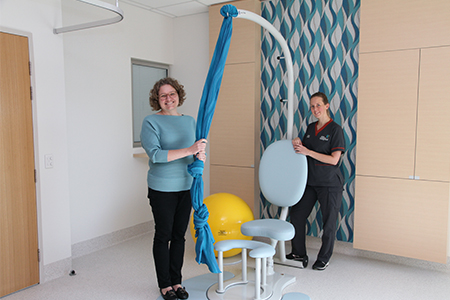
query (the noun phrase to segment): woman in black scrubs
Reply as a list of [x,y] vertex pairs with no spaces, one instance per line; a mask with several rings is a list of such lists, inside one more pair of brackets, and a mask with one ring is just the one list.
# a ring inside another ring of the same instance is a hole
[[308,265],[308,259],[305,242],[306,234],[306,221],[317,201],[319,201],[322,214],[323,226],[322,245],[318,254],[317,259],[312,268],[316,270],[324,270],[328,265],[333,252],[338,216],[342,200],[344,178],[339,168],[340,157],[345,150],[345,142],[342,128],[332,120],[328,111],[330,104],[325,94],[318,92],[310,97],[310,108],[317,121],[309,125],[302,140],[298,137],[292,141],[295,152],[307,155],[308,163],[308,176],[307,185],[303,196],[299,202],[290,209],[290,219],[296,230],[295,236],[291,242],[292,252],[285,257],[288,259],[301,261],[304,268]]

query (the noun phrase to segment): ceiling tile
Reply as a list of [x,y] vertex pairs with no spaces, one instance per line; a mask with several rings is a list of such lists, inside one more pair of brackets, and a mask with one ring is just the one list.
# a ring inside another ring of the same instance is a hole
[[201,13],[208,12],[208,6],[199,3],[195,1],[192,1],[184,3],[181,4],[163,7],[158,9],[160,11],[173,15],[177,17],[196,14]]
[[171,17],[178,17],[195,14],[207,12],[210,5],[228,2],[231,0],[120,0],[120,1],[145,9]]
[[168,6],[175,5],[192,1],[193,0],[132,0],[130,1],[135,2],[143,5],[148,7],[155,8],[165,7]]
[[221,3],[230,2],[230,0],[196,0],[201,3],[209,6],[210,5]]

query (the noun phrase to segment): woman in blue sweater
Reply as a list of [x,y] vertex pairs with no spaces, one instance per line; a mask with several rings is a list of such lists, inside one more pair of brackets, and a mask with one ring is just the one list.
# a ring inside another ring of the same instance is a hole
[[165,78],[156,82],[150,93],[150,105],[157,113],[146,117],[143,122],[141,134],[141,143],[149,158],[149,169],[147,178],[148,188],[148,195],[155,223],[155,232],[153,242],[153,254],[158,283],[163,298],[167,300],[187,299],[189,295],[182,285],[182,270],[185,246],[185,235],[189,221],[191,209],[191,201],[190,190],[193,179],[187,170],[187,166],[194,161],[194,156],[203,161],[206,159],[205,149],[207,140],[203,139],[195,142],[195,121],[193,117],[184,115],[177,112],[177,108],[183,104],[186,96],[183,85],[173,78]]

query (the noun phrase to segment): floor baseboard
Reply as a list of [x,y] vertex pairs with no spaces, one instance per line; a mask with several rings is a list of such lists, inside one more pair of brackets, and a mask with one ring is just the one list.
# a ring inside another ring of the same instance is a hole
[[154,222],[153,220],[143,223],[92,239],[78,243],[72,245],[72,257],[71,257],[42,266],[40,279],[40,283],[44,283],[60,277],[68,275],[72,269],[72,259],[76,258],[101,250],[123,242],[141,235],[146,234],[154,230]]
[[72,258],[75,258],[89,254],[96,251],[101,250],[120,243],[143,234],[149,233],[154,227],[154,220],[147,222],[143,223],[130,227],[101,236],[85,241],[78,243],[72,245]]

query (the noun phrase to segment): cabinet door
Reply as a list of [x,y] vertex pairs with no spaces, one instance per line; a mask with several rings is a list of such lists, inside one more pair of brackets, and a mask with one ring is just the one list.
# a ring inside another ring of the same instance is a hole
[[446,0],[376,0],[361,0],[361,18],[360,52],[370,52],[389,51],[401,49],[415,49],[427,47],[433,47],[450,44],[450,20],[449,16],[450,6],[450,1]]
[[[234,194],[242,198],[253,211],[255,201],[259,200],[258,185],[256,178],[259,159],[259,141],[260,69],[260,41],[261,27],[254,22],[242,19],[233,19],[233,31],[230,46],[219,95],[211,127],[210,140],[210,193],[226,192]],[[220,13],[220,9],[224,4],[210,6],[210,56],[212,56],[223,19]],[[232,4],[239,8],[259,14],[261,3],[257,0],[233,1]]]
[[415,176],[421,179],[427,180],[450,181],[450,135],[447,131],[450,127],[450,47],[443,47],[441,48],[433,48],[421,50],[421,57],[420,74],[418,114],[416,169]]
[[[254,197],[255,176],[254,172],[254,168],[250,168],[236,167],[224,165],[211,165],[211,174],[215,174],[210,178],[210,186],[211,194],[223,192],[235,195],[245,200],[252,200]],[[246,201],[250,208],[254,211],[254,205],[253,201]]]
[[231,193],[243,199],[253,211],[255,199],[255,192],[256,160],[260,157],[255,157],[255,147],[258,134],[255,134],[255,129],[260,127],[256,126],[255,105],[257,101],[255,92],[256,78],[254,72],[255,64],[251,63],[226,65],[220,94],[217,103],[213,121],[211,126],[210,143],[210,194],[221,192]]
[[[231,64],[260,61],[260,38],[261,26],[253,22],[245,19],[233,18],[233,30],[229,52],[227,58],[227,64]],[[209,40],[210,58],[211,60],[216,44],[217,40],[223,20],[223,16],[220,14],[220,10],[226,3],[220,3],[209,7]],[[230,4],[234,5],[237,9],[241,9],[253,12],[260,15],[260,10],[261,4],[259,0],[244,0],[242,1],[230,1]]]
[[236,64],[226,65],[219,96],[211,127],[210,146],[210,163],[213,165],[219,165],[240,166],[248,168],[254,168],[255,160],[255,100],[256,102],[255,86],[258,82],[255,77],[255,63],[247,63],[245,64]]
[[443,263],[447,262],[448,208],[449,183],[402,179],[396,179],[356,176],[355,211],[354,234],[354,247],[360,249]]
[[358,95],[357,152],[356,174],[402,178],[408,178],[414,175],[414,167],[417,107],[417,90],[419,67],[419,50],[406,50],[406,51],[360,54],[360,66]]

